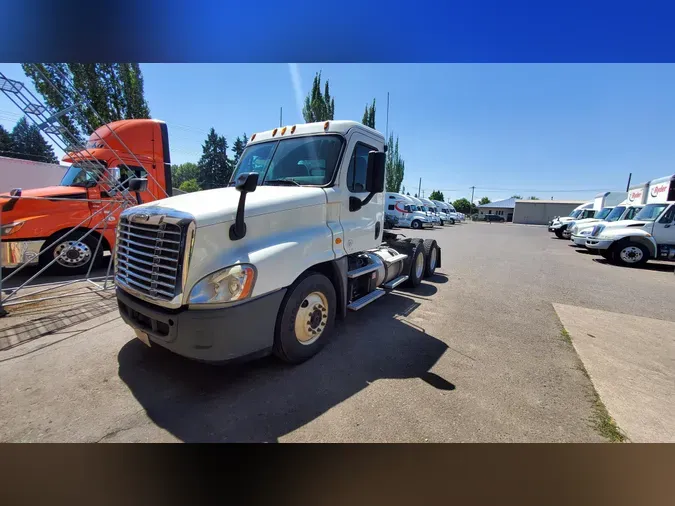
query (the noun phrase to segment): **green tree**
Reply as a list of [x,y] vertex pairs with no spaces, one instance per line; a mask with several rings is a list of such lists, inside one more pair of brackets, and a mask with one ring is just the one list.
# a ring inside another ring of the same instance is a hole
[[190,162],[171,166],[172,178],[172,185],[178,189],[185,182],[194,179],[197,183],[199,180],[199,168],[197,164]]
[[433,201],[434,200],[442,202],[445,202],[443,193],[440,191],[433,191],[429,197],[429,199]]
[[462,198],[455,200],[452,204],[456,211],[466,214],[471,214],[472,210],[472,205],[467,198]]
[[402,184],[400,193],[405,195],[406,190],[404,184],[403,186]]
[[11,134],[0,124],[0,156],[12,157],[10,153],[13,151],[12,146],[12,141]]
[[492,202],[491,201],[488,197],[484,197],[480,199],[479,204],[480,205],[488,204]]
[[196,179],[190,179],[181,183],[179,187],[179,190],[190,193],[191,192],[201,191],[202,189],[199,185]]
[[540,198],[536,196],[532,196],[528,197],[528,200],[540,200]]
[[517,194],[516,195],[512,195],[511,198],[518,199],[518,200],[522,199],[522,196]]
[[199,169],[199,181],[204,189],[218,188],[227,186],[233,170],[231,161],[227,155],[227,142],[224,136],[219,136],[212,127],[202,147],[203,153],[198,163]]
[[405,168],[405,164],[399,153],[399,142],[397,136],[395,142],[393,132],[389,136],[387,147],[386,160],[386,191],[391,192],[399,192],[404,176]]
[[11,133],[11,149],[8,155],[10,157],[49,163],[59,163],[51,146],[42,136],[37,126],[29,124],[26,118],[22,117],[16,124]]
[[314,78],[312,88],[305,100],[305,104],[302,112],[306,123],[325,121],[334,119],[334,99],[330,96],[328,79],[325,83],[324,93],[321,92],[321,72],[318,72]]
[[[137,63],[67,63],[47,64],[22,64],[22,68],[53,113],[70,107],[74,108],[63,115],[59,120],[77,139],[86,138],[97,128],[103,124],[122,119],[150,118],[149,108],[144,96],[144,86],[142,73]],[[89,102],[98,115],[85,105]]]
[[375,128],[375,124],[376,102],[374,98],[371,106],[366,103],[364,114],[362,120],[363,124],[374,129]]
[[243,138],[237,137],[234,142],[232,148],[233,154],[234,152],[234,157],[232,163],[233,167],[235,167],[239,161],[248,142],[248,138],[245,132]]

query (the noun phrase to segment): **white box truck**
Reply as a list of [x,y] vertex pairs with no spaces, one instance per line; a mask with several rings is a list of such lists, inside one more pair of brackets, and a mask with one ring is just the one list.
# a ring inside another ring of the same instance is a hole
[[586,247],[597,251],[610,262],[626,266],[639,266],[651,259],[668,260],[675,261],[675,175],[650,181],[646,204],[640,212],[633,219],[615,223],[601,224],[596,225],[586,240]]
[[571,239],[571,230],[574,225],[578,223],[583,224],[604,220],[610,213],[616,205],[625,200],[627,196],[627,192],[604,192],[599,194],[594,198],[593,207],[594,215],[589,217],[577,219],[570,221],[562,232],[562,237],[565,239]]
[[[229,187],[186,194],[136,206],[123,212],[117,229],[118,245],[115,255],[116,294],[121,315],[146,345],[159,346],[195,360],[218,362],[273,353],[289,363],[299,363],[318,353],[331,335],[335,318],[362,308],[404,283],[414,287],[441,266],[441,250],[432,239],[402,238],[384,230],[385,198],[385,139],[381,133],[354,121],[329,121],[276,128],[252,135],[236,168]],[[135,180],[134,187],[144,182]]]
[[601,222],[606,223],[610,223],[633,219],[636,214],[644,207],[648,193],[649,181],[629,188],[626,199],[611,210],[607,215],[603,217],[601,212],[593,218],[573,222],[567,227],[571,234],[571,239],[577,247],[586,247],[586,240],[597,223]]
[[584,219],[593,217],[595,213],[593,209],[594,202],[590,201],[578,206],[565,217],[556,217],[549,223],[548,230],[554,233],[559,239],[563,239],[563,234],[567,229],[569,223],[577,219]]
[[395,218],[398,227],[419,229],[422,228],[433,228],[433,221],[423,212],[417,210],[417,206],[409,197],[398,193],[388,192],[385,195],[385,214]]

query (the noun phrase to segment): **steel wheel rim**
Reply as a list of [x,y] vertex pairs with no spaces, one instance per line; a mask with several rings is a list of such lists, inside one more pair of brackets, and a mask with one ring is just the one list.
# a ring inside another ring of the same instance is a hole
[[295,332],[296,338],[301,345],[310,345],[319,339],[325,329],[328,319],[328,304],[326,296],[322,292],[315,291],[307,295],[300,305],[295,320]]
[[430,270],[432,271],[435,269],[437,258],[437,250],[434,246],[430,254],[429,265]]
[[641,249],[635,246],[629,246],[622,249],[620,253],[620,259],[626,263],[637,263],[641,261],[644,255]]
[[91,257],[91,250],[86,243],[78,241],[66,241],[57,245],[54,250],[54,257],[59,265],[69,268],[74,268],[86,265]]
[[419,254],[416,259],[415,268],[416,276],[417,278],[421,278],[423,274],[424,270],[424,256],[423,254]]

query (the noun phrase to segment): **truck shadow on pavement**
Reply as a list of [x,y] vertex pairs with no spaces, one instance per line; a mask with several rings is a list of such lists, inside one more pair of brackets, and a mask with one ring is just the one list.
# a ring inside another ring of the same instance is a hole
[[675,272],[675,265],[671,263],[659,263],[651,261],[640,266],[634,267],[627,267],[619,265],[615,265],[611,263],[607,260],[603,258],[594,258],[593,261],[599,264],[604,265],[615,268],[619,268],[641,270],[648,270],[658,272],[666,272],[672,274]]
[[391,294],[360,312],[350,314],[345,321],[337,323],[333,338],[318,355],[298,366],[288,366],[271,357],[243,364],[212,366],[191,361],[160,349],[149,349],[136,339],[128,342],[118,353],[119,375],[154,422],[181,440],[187,442],[275,442],[281,437],[305,425],[380,379],[396,379],[419,378],[432,388],[446,391],[455,389],[454,384],[429,371],[448,348],[444,342],[428,334],[421,328],[402,319],[420,305],[403,294]]

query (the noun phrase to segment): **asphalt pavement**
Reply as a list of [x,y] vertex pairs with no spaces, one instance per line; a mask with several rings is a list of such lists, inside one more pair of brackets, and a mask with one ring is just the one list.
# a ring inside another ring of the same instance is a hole
[[268,357],[251,363],[218,367],[192,362],[156,348],[146,349],[114,311],[0,352],[0,441],[157,442],[161,441],[376,442],[574,442],[606,441],[594,426],[594,390],[571,343],[561,336],[562,326],[552,304],[557,303],[673,321],[673,264],[653,264],[646,269],[634,270],[611,266],[550,236],[545,227],[471,223],[418,232],[401,230],[405,235],[437,239],[443,251],[443,266],[417,289],[383,297],[339,324],[333,340],[314,359],[293,368]]

